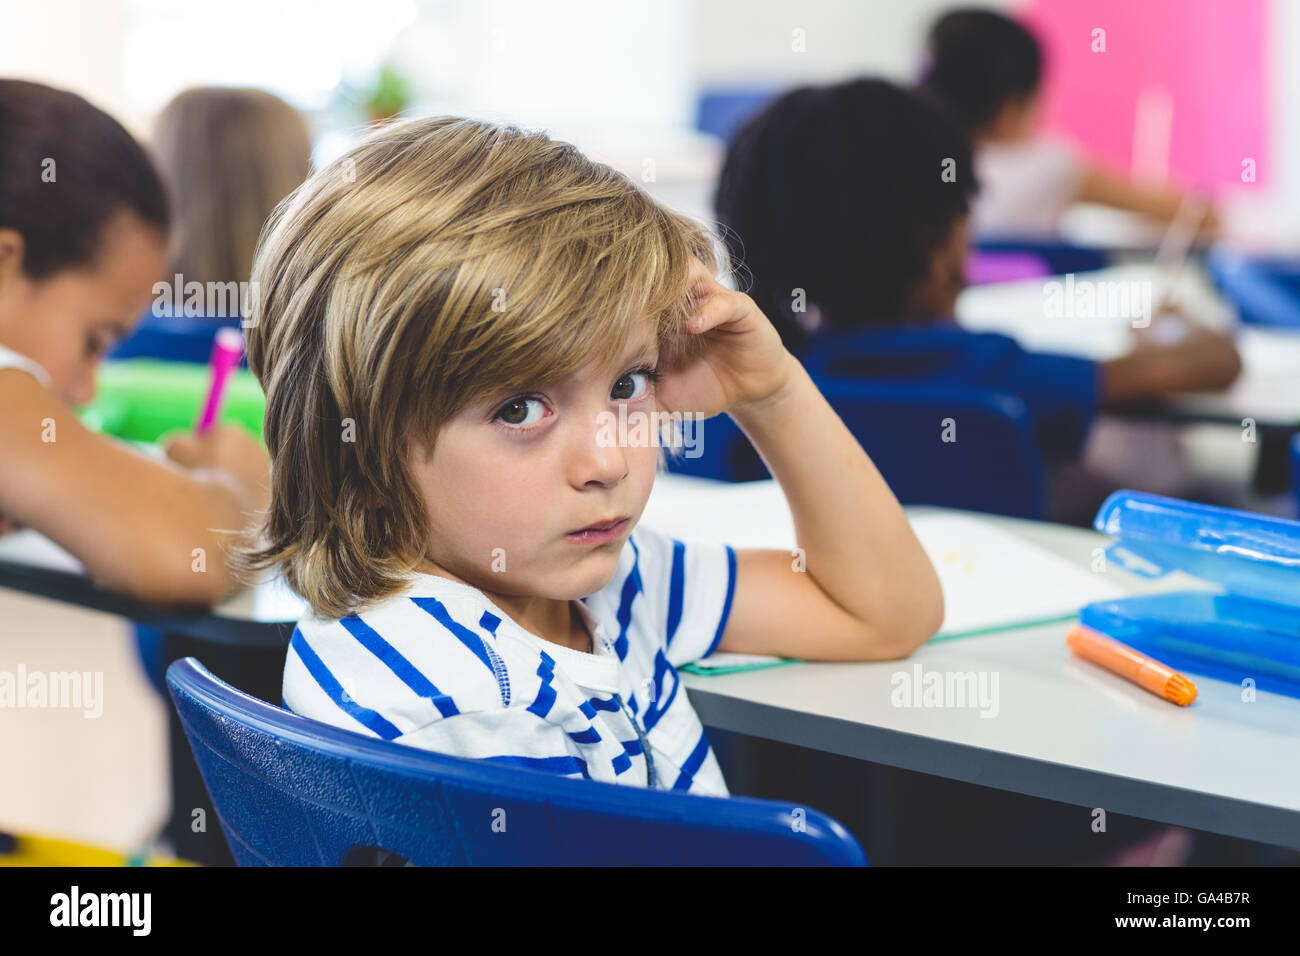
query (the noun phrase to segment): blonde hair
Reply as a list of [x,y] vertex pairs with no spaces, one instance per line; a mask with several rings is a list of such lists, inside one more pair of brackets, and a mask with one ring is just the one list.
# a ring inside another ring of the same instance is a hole
[[181,273],[187,282],[248,282],[257,240],[266,219],[278,203],[305,180],[310,170],[311,144],[306,121],[298,111],[271,93],[253,88],[202,87],[185,90],[172,99],[158,117],[152,144],[155,157],[171,194],[175,216],[168,274]]
[[406,463],[406,438],[417,434],[434,441],[440,427],[468,405],[566,376],[592,362],[615,362],[637,331],[653,330],[669,366],[691,348],[684,325],[692,310],[687,279],[691,256],[715,268],[714,239],[700,224],[660,206],[625,176],[540,133],[453,116],[388,125],[313,177],[275,211],[259,247],[253,273],[259,294],[248,335],[249,362],[267,394],[264,435],[273,460],[273,492],[262,549],[249,555],[249,567],[280,566],[291,586],[323,617],[340,617],[400,590],[428,545],[426,509]]

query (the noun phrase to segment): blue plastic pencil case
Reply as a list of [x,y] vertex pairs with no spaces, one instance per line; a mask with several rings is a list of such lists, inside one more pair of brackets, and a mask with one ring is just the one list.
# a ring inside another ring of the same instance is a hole
[[1094,520],[1094,528],[1116,538],[1107,555],[1133,573],[1156,578],[1179,569],[1217,586],[1217,591],[1180,591],[1092,603],[1080,611],[1081,623],[1136,648],[1174,668],[1241,684],[1248,679],[1259,689],[1300,697],[1300,522],[1136,492],[1120,491],[1108,497]]

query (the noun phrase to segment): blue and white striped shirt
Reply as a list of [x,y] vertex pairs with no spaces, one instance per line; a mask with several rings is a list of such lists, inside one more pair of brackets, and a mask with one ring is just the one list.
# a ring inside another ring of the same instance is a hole
[[702,726],[681,685],[676,666],[708,656],[722,639],[735,587],[735,554],[730,546],[679,541],[640,526],[629,535],[613,577],[602,590],[577,602],[593,634],[593,655],[548,642],[521,628],[476,588],[433,575],[416,574],[409,589],[359,614],[333,621],[307,614],[295,629],[286,661],[283,686],[284,704],[295,713],[364,734],[445,753],[555,772],[575,777],[724,796],[729,793]]

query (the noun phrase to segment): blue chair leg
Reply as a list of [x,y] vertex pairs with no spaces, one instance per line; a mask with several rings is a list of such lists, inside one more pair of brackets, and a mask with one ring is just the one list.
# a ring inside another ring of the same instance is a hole
[[155,628],[134,624],[137,649],[141,665],[155,690],[166,700],[167,692],[165,686],[165,672],[168,662],[164,659],[163,648],[163,634]]

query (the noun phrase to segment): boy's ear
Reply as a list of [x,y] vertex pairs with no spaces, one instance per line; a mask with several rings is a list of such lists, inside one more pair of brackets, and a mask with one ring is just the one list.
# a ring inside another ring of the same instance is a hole
[[14,229],[0,228],[0,292],[4,291],[14,282],[23,275],[23,267],[25,255],[25,242],[21,233]]

